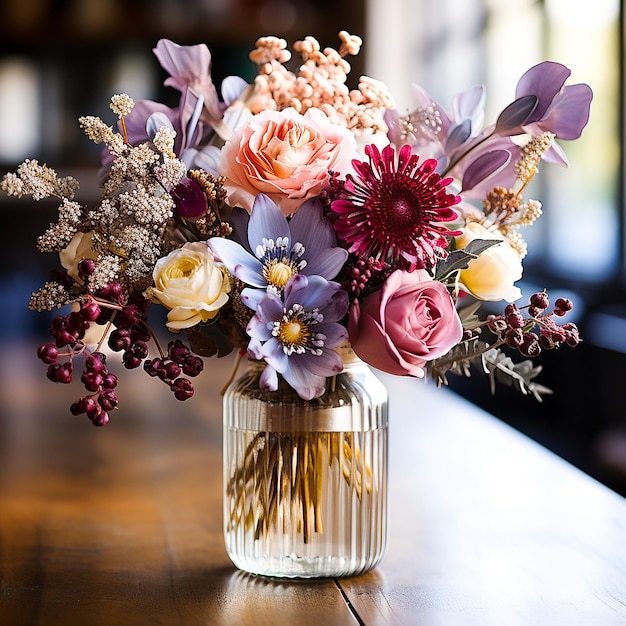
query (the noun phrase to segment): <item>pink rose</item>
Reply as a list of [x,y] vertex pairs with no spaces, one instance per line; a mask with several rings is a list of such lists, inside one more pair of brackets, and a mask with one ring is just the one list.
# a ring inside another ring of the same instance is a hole
[[261,192],[267,194],[279,207],[284,216],[292,214],[307,199],[318,195],[324,188],[328,188],[328,171],[332,170],[343,174],[350,169],[351,160],[356,157],[356,141],[351,131],[330,122],[326,115],[318,109],[310,109],[302,116],[293,107],[280,111],[266,110],[252,117],[249,122],[236,130],[222,149],[220,173],[224,176],[228,202],[232,205],[240,206],[251,212],[254,199]]
[[417,270],[410,273],[398,269],[388,277],[380,290],[367,297],[361,306],[356,302],[350,311],[349,336],[353,348],[358,356],[373,367],[395,375],[412,375],[418,377],[424,377],[423,366],[428,362],[445,354],[461,340],[463,332],[461,323],[451,296],[444,285],[432,279],[425,270]]

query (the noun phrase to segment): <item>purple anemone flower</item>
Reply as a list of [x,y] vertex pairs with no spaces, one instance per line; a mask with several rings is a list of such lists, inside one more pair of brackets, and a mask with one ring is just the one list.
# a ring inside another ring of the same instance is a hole
[[343,368],[343,361],[335,349],[347,339],[347,329],[337,322],[346,314],[348,307],[348,296],[338,283],[329,281],[319,276],[305,276],[297,273],[288,283],[281,296],[268,290],[258,303],[255,314],[250,321],[246,330],[251,338],[248,348],[249,354],[255,359],[264,360],[267,364],[261,376],[260,387],[275,391],[278,387],[278,373],[304,399],[309,400],[324,394],[326,378],[340,373]]
[[[345,249],[337,247],[335,231],[330,221],[323,217],[322,204],[318,199],[311,199],[304,202],[289,221],[284,217],[276,204],[266,194],[258,194],[255,199],[247,227],[247,246],[242,232],[236,232],[243,245],[233,240],[215,237],[208,241],[208,246],[233,275],[252,288],[243,290],[242,299],[250,308],[255,309],[258,302],[264,295],[264,290],[268,289],[279,293],[296,274],[316,275],[329,280],[336,276],[346,261],[348,254]],[[234,220],[236,231],[244,227],[245,220]],[[237,217],[241,217],[242,209]]]

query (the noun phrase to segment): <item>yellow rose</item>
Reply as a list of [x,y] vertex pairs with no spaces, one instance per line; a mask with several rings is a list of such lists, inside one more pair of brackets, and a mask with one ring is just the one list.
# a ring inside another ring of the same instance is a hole
[[216,316],[219,310],[228,300],[227,294],[230,290],[230,283],[221,270],[215,264],[213,255],[205,243],[197,242],[186,244],[158,261],[153,271],[154,287],[148,289],[145,295],[151,299],[156,300],[169,309],[167,327],[173,330],[185,329],[202,322],[206,322]]
[[475,259],[471,260],[467,269],[461,270],[460,275],[460,280],[465,290],[478,299],[488,301],[496,301],[505,300],[511,302],[521,297],[521,291],[513,285],[517,280],[521,279],[523,270],[521,259],[519,255],[500,235],[493,232],[477,222],[471,222],[464,227],[462,236],[456,237],[457,248],[464,248],[472,241],[476,239],[501,240],[500,244],[488,248]]

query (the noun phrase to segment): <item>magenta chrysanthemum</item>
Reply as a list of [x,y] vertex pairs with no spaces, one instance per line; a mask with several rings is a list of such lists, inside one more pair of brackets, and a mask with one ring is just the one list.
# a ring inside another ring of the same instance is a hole
[[360,257],[372,258],[408,269],[431,269],[439,258],[446,257],[447,237],[458,235],[459,231],[451,231],[442,224],[457,219],[458,215],[451,207],[460,201],[460,197],[446,191],[453,178],[442,178],[435,170],[438,161],[428,158],[420,164],[418,155],[412,153],[411,145],[402,145],[396,162],[394,147],[388,145],[380,152],[373,143],[364,148],[370,162],[352,161],[356,176],[349,174],[340,184],[337,198],[331,203],[332,210],[338,214],[334,226],[339,238],[351,245],[349,251]]

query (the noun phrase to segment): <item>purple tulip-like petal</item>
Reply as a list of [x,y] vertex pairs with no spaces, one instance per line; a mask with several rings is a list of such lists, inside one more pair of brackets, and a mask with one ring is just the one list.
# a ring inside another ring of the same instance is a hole
[[484,85],[477,85],[477,86],[458,94],[453,97],[452,104],[453,119],[458,120],[470,120],[472,129],[472,135],[476,130],[481,128],[484,122],[484,109],[486,101],[486,91]]
[[344,315],[348,307],[348,296],[338,283],[330,282],[319,276],[307,276],[300,274],[292,278],[285,289],[285,306],[289,307],[294,303],[298,303],[308,310],[317,308],[325,310],[325,321],[336,322]]
[[343,343],[348,340],[348,331],[344,326],[334,323],[328,323],[323,326],[323,333],[326,338],[324,341],[325,346],[331,348],[340,346]]
[[509,150],[493,150],[481,155],[470,164],[465,171],[463,176],[461,192],[469,190],[496,173],[509,163],[511,159],[511,154]]
[[502,135],[508,135],[519,134],[523,125],[530,117],[534,112],[538,104],[538,97],[535,95],[527,95],[518,98],[501,112],[496,123],[495,133]]
[[[307,370],[312,374],[323,377],[330,375],[340,374],[344,366],[343,361],[338,353],[333,350],[324,350],[322,354],[313,358],[308,359],[306,363]],[[301,359],[295,359],[298,361]]]
[[445,144],[446,150],[449,153],[465,143],[470,137],[472,128],[470,119],[466,119],[451,128]]
[[552,101],[562,88],[565,82],[571,74],[570,70],[562,64],[550,61],[546,61],[538,64],[532,67],[524,73],[518,82],[515,95],[517,99],[529,95],[533,95],[537,97],[538,101],[537,105],[527,122],[530,123],[543,118]]
[[591,102],[594,94],[587,84],[576,84],[564,88],[563,93],[558,95],[554,100],[540,123],[540,127],[549,130],[559,138],[565,140],[575,140],[580,136],[589,119]]
[[339,272],[344,265],[348,257],[348,251],[342,248],[327,248],[324,255],[319,255],[314,258],[314,261],[308,262],[307,266],[301,270],[303,274],[310,275],[313,271],[318,275],[330,278],[334,278]]
[[162,66],[170,75],[164,82],[164,86],[170,86],[182,92],[191,88],[196,94],[204,97],[204,104],[211,118],[217,120],[221,119],[222,112],[217,92],[211,78],[211,53],[205,44],[200,44],[188,46],[180,45],[166,39],[160,39],[153,51]]
[[248,343],[247,349],[248,355],[254,359],[259,360],[263,360],[262,349],[263,344],[257,338],[251,337]]

